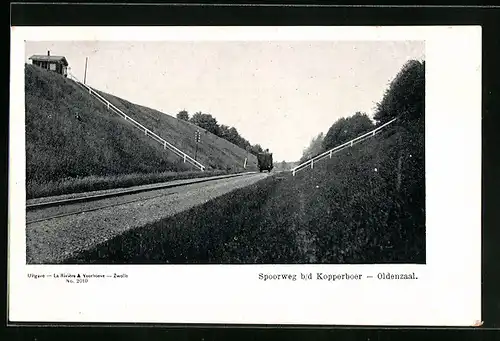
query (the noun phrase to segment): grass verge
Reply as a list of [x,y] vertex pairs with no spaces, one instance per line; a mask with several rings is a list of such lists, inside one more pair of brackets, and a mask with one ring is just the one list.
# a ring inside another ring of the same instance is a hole
[[124,188],[176,180],[207,177],[237,173],[219,170],[201,172],[197,171],[147,173],[143,174],[139,173],[127,174],[112,176],[91,176],[61,179],[56,181],[39,182],[32,180],[28,180],[26,184],[26,194],[28,199],[60,195],[74,193],[78,193],[119,188]]

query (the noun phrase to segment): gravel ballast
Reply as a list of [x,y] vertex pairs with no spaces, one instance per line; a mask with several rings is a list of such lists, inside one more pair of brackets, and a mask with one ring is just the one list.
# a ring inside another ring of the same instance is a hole
[[[172,193],[165,189],[165,195],[97,210],[33,223],[26,226],[26,234],[27,264],[49,264],[58,263],[78,252],[86,250],[130,229],[138,228],[171,216],[206,202],[236,189],[248,186],[268,176],[258,173],[245,176],[218,180],[180,187],[176,193]],[[108,202],[115,199],[107,199]]]

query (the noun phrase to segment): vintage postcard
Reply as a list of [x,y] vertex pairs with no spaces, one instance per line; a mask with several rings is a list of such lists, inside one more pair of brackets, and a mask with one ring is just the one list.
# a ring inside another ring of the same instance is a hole
[[9,192],[9,322],[32,322],[181,323],[424,326],[471,326],[481,320],[481,28],[476,26],[424,27],[12,27]]

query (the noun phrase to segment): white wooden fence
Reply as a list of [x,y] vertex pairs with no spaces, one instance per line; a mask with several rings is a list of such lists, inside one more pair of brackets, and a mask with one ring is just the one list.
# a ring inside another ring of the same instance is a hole
[[196,160],[167,141],[126,114],[102,96],[95,90],[86,84],[79,81],[75,76],[68,72],[68,78],[73,80],[86,89],[89,93],[95,97],[104,104],[106,105],[109,110],[111,110],[122,117],[129,122],[138,129],[142,131],[145,135],[150,137],[154,140],[163,145],[164,149],[167,150],[167,149],[173,152],[178,156],[182,158],[184,162],[187,162],[194,166],[202,171],[204,171],[206,167]]
[[380,126],[375,129],[357,137],[345,143],[318,155],[311,159],[306,161],[295,167],[291,169],[292,174],[294,177],[297,172],[306,168],[314,169],[314,163],[329,156],[330,159],[333,154],[345,148],[350,147],[357,143],[361,142],[374,136],[378,132],[398,119],[396,118]]

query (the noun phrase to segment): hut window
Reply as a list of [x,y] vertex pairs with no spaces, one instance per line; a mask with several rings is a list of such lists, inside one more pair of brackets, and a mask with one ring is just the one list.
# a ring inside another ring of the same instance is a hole
[[52,71],[56,71],[56,64],[54,63],[50,63],[50,70]]

